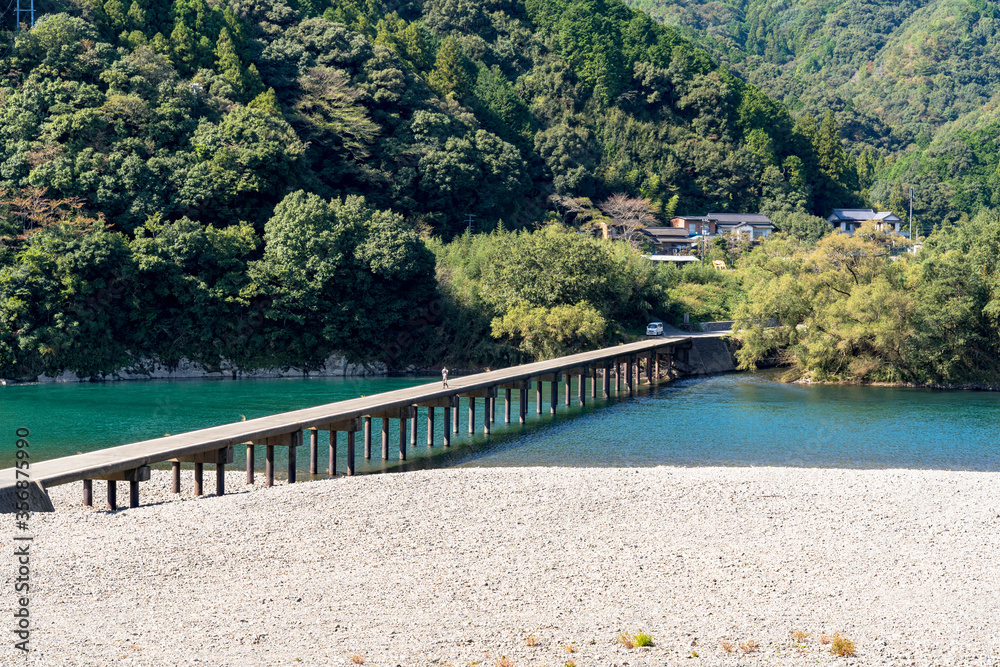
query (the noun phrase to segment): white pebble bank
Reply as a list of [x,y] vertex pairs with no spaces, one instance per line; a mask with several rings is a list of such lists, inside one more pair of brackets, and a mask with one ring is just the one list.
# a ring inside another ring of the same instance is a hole
[[[759,468],[659,468],[636,469],[504,468],[431,470],[316,481],[248,490],[237,470],[226,477],[230,496],[194,498],[188,469],[180,499],[169,493],[170,472],[156,471],[142,489],[143,507],[103,512],[104,483],[94,482],[94,508],[81,507],[79,483],[50,490],[57,512],[32,516],[32,665],[348,665],[356,655],[370,666],[497,666],[504,655],[516,667],[688,665],[1000,665],[1000,473]],[[855,658],[835,658],[819,636],[840,633],[855,642]],[[651,634],[654,647],[627,649],[615,640],[619,632]],[[8,638],[3,661],[25,665]],[[13,557],[7,557],[4,588],[12,598]],[[206,466],[205,489],[215,491],[214,473]],[[119,503],[128,503],[127,484],[119,484]],[[759,648],[752,654],[738,648],[751,639]],[[796,628],[810,635],[800,642],[791,635]],[[732,641],[733,653],[726,653],[719,640]],[[12,552],[9,529],[2,552]]]

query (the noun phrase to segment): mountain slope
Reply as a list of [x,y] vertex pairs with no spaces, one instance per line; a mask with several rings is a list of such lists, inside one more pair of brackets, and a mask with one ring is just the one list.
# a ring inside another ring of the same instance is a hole
[[[757,1],[678,3],[655,0],[633,0],[634,4],[707,46],[743,76],[783,102],[795,113],[820,117],[828,110],[834,110],[850,151],[859,159],[859,176],[870,200],[886,206],[900,204],[893,192],[916,188],[915,208],[926,225],[957,218],[961,213],[973,214],[991,197],[970,196],[969,189],[988,187],[986,175],[965,167],[967,160],[950,161],[949,169],[940,169],[941,147],[954,144],[956,128],[981,121],[963,119],[968,113],[977,118],[1000,86],[1000,9],[986,0],[905,0],[901,2],[846,0],[766,3]],[[977,164],[995,163],[980,150]],[[936,148],[924,155],[933,142]]]
[[850,184],[831,184],[811,138],[796,131],[781,106],[732,75],[686,39],[615,0],[495,0],[485,3],[439,0],[384,6],[377,1],[151,0],[50,0],[34,29],[18,33],[0,78],[0,187],[46,186],[52,195],[76,197],[128,234],[154,215],[167,220],[183,217],[224,226],[245,219],[259,228],[286,192],[301,188],[326,197],[361,194],[377,206],[402,212],[410,223],[447,237],[465,228],[468,214],[485,230],[501,219],[516,227],[542,219],[553,206],[551,196],[599,199],[621,190],[646,197],[662,210],[672,198],[685,212],[816,206],[813,193],[830,186],[849,191]]

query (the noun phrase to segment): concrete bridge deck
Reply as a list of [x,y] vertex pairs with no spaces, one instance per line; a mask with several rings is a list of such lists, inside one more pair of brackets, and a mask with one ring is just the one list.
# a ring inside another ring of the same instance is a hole
[[[311,429],[348,432],[349,474],[353,474],[354,432],[361,430],[362,418],[401,415],[413,406],[444,407],[447,413],[458,408],[457,397],[469,397],[473,404],[477,395],[494,401],[496,388],[503,386],[508,390],[519,383],[525,393],[525,382],[551,382],[552,411],[554,411],[560,372],[592,378],[591,392],[596,392],[598,369],[604,369],[604,394],[608,393],[608,365],[628,364],[630,377],[635,360],[655,359],[658,368],[660,356],[691,347],[691,336],[676,336],[641,341],[529,364],[450,379],[448,388],[436,381],[414,387],[287,412],[242,422],[227,424],[45,461],[31,461],[30,479],[44,488],[83,480],[85,502],[89,501],[89,482],[94,479],[129,481],[133,483],[133,504],[137,503],[139,481],[146,480],[135,472],[151,464],[174,460],[176,475],[181,461],[195,462],[199,490],[201,465],[206,462],[222,466],[231,459],[212,457],[233,445],[254,443],[268,447],[268,476],[273,476],[273,446],[290,446],[289,481],[294,481],[294,449],[301,441],[301,431]],[[16,468],[0,469],[0,511],[10,511],[18,477]],[[114,504],[113,489],[109,489],[109,504]],[[401,457],[406,456],[401,436]],[[248,477],[252,477],[252,461],[248,467]],[[585,400],[580,388],[580,400]],[[537,396],[541,397],[540,383]]]

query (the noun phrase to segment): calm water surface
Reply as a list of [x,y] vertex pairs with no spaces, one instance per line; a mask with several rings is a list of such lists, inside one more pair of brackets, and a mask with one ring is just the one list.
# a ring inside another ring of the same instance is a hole
[[[462,425],[449,450],[440,448],[443,411],[438,409],[435,447],[426,448],[425,417],[419,417],[418,445],[409,451],[410,462],[363,460],[358,442],[358,472],[449,466],[554,466],[757,465],[864,468],[918,468],[1000,471],[1000,393],[857,387],[787,385],[773,381],[774,375],[760,372],[692,379],[641,391],[637,396],[589,402],[586,408],[559,406],[558,416],[536,415],[532,402],[528,425],[502,425],[502,401],[491,437],[467,435],[465,403],[461,409]],[[46,459],[425,383],[431,378],[396,377],[388,378],[324,378],[227,381],[201,380],[0,386],[0,432],[11,442],[0,446],[0,467],[11,466],[15,427],[30,428],[33,460]],[[397,457],[397,422],[391,424],[390,458]],[[380,457],[379,426],[375,422],[373,451]],[[298,454],[299,467],[309,466],[306,447]],[[338,470],[344,470],[345,444],[340,444]],[[325,467],[326,439],[323,433],[320,461]],[[244,452],[237,448],[235,466],[242,466]],[[476,430],[482,429],[482,400]]]

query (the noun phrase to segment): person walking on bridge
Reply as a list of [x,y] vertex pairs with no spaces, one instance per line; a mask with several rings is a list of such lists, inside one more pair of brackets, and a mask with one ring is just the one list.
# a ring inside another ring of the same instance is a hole
[[449,388],[448,381],[448,371],[447,367],[443,367],[441,372],[442,374],[443,388]]

